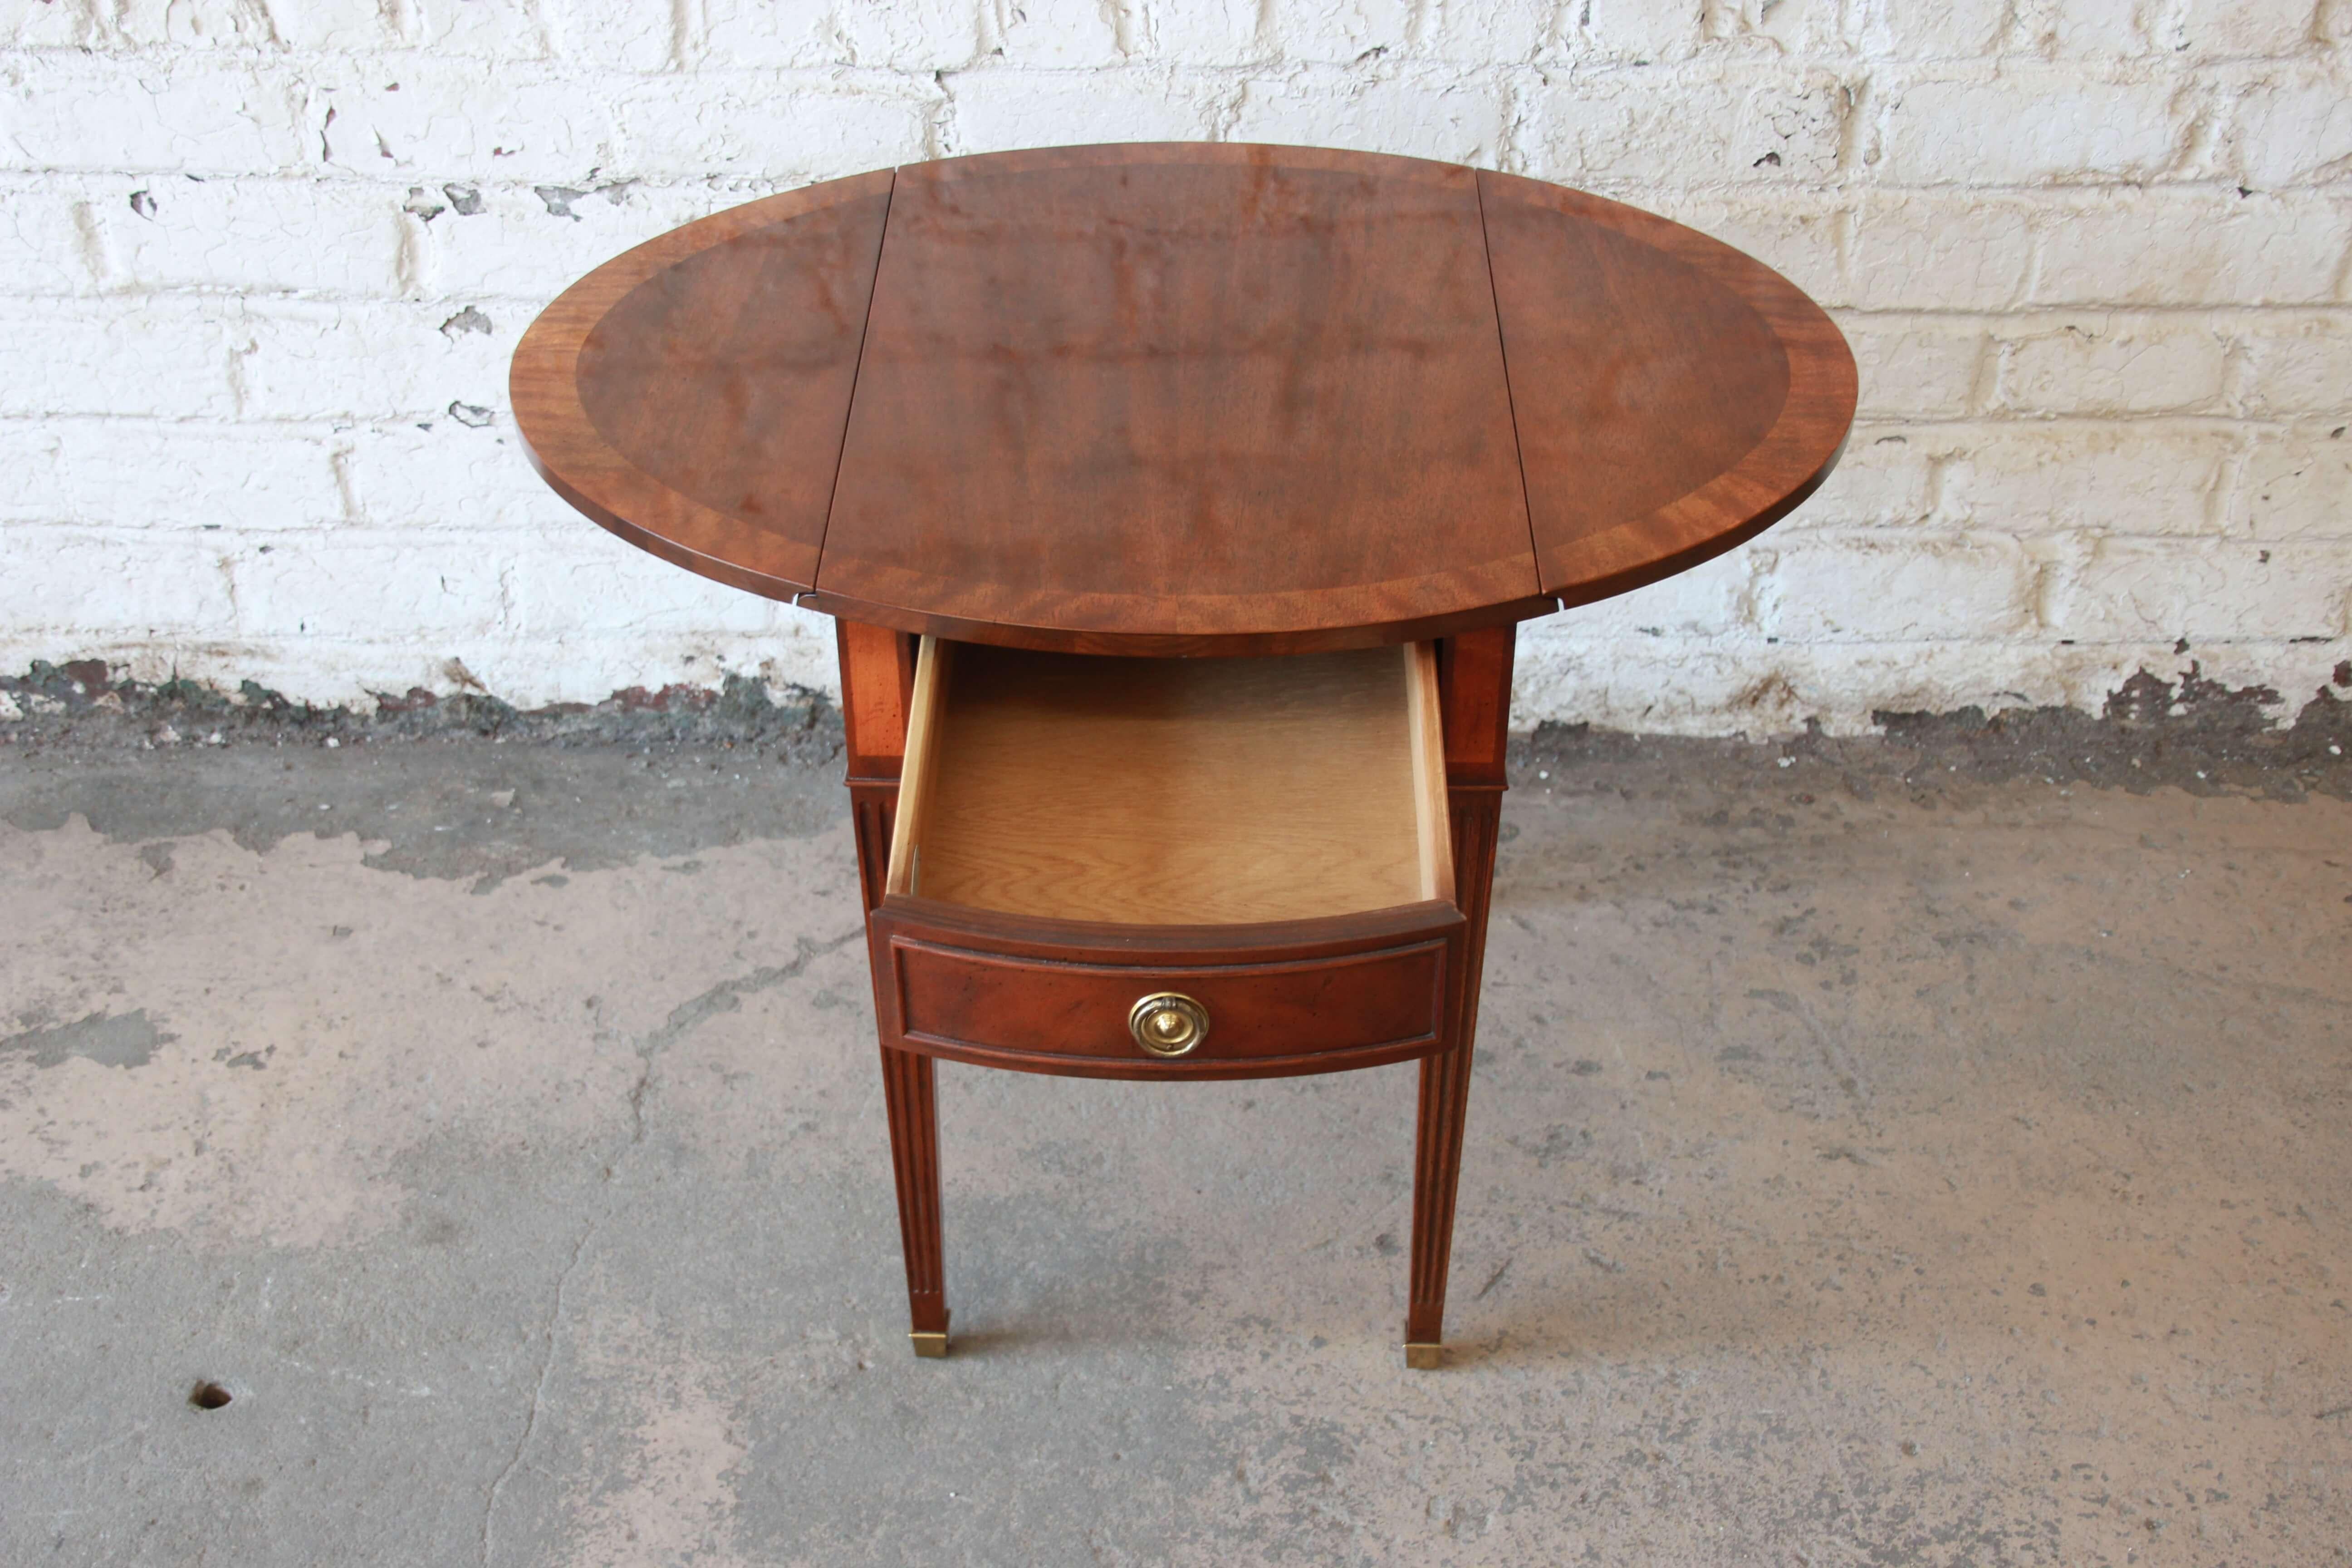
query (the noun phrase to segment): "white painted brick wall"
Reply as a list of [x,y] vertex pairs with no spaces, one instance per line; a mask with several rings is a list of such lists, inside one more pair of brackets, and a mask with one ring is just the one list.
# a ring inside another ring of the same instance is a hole
[[1747,548],[1669,584],[1537,624],[1524,639],[1519,715],[1700,732],[1867,725],[1873,710],[2098,700],[2138,665],[2173,671],[2181,638],[2211,675],[2306,698],[2352,644],[2352,0],[0,0],[0,668],[88,654],[325,700],[446,682],[452,658],[523,704],[747,670],[829,686],[827,623],[688,577],[617,542],[563,508],[528,470],[503,405],[506,357],[534,311],[597,261],[689,218],[779,189],[907,160],[1062,141],[1275,138],[1454,158],[1601,191],[1714,232],[1779,267],[1838,313],[1864,364],[1863,414],[1841,471],[1805,510]]

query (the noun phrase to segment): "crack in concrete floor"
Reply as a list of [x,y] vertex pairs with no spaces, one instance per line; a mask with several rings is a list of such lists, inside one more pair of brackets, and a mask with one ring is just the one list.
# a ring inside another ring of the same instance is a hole
[[645,1140],[644,1104],[661,1051],[712,1017],[739,1010],[744,996],[760,994],[802,977],[814,959],[835,952],[864,937],[863,925],[824,941],[796,938],[796,957],[786,964],[764,966],[739,978],[721,981],[672,1009],[658,1027],[641,1037],[634,1047],[642,1069],[627,1093],[632,1122],[627,1144],[603,1173],[606,1198],[601,1211],[584,1225],[558,1279],[542,1335],[545,1351],[514,1452],[491,1483],[486,1501],[481,1533],[481,1563],[488,1568],[495,1554],[494,1523],[499,1499],[509,1479],[528,1453],[554,1362],[557,1331],[562,1322],[565,1294],[592,1241],[615,1214],[624,1164]]

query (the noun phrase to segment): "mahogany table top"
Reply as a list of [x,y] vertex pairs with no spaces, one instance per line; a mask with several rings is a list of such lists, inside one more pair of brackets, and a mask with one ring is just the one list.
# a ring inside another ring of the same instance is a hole
[[1129,653],[1270,653],[1371,645],[1518,620],[1656,581],[1750,538],[1811,494],[1837,458],[1856,403],[1854,361],[1829,318],[1777,272],[1693,230],[1604,199],[1521,178],[1413,159],[1291,147],[1142,143],[982,154],[840,179],[719,213],[627,252],[575,283],[531,325],[513,360],[511,401],[522,437],[547,482],[593,520],[667,560],[737,586],[883,626],[1034,648]]

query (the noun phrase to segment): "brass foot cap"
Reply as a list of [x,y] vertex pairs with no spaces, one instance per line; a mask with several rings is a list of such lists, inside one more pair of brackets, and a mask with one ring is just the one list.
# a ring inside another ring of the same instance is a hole
[[1442,1365],[1443,1345],[1437,1342],[1409,1342],[1404,1346],[1407,1368],[1417,1370],[1438,1370]]
[[910,1331],[908,1336],[916,1356],[927,1358],[945,1358],[949,1353],[949,1335],[944,1331]]

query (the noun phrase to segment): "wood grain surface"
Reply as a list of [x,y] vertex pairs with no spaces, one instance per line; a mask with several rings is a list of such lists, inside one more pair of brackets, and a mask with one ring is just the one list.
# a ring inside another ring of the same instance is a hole
[[1314,632],[1470,611],[1537,593],[1474,177],[1466,169],[1419,161],[1245,146],[1150,145],[1005,154],[913,166],[900,173],[818,586],[821,602],[884,621],[901,605],[965,624],[1025,627],[1039,637],[1108,631],[1158,637]]
[[[1141,964],[1113,966],[1019,960],[900,937],[887,953],[905,1047],[949,1052],[967,1060],[1002,1056],[1008,1065],[1051,1065],[1043,1058],[1118,1063],[1158,1076],[1196,1076],[1213,1068],[1294,1064],[1298,1058],[1333,1056],[1398,1060],[1439,1046],[1449,974],[1444,939],[1358,954],[1280,963],[1178,969]],[[1203,1043],[1181,1058],[1158,1058],[1136,1044],[1129,1029],[1129,1010],[1140,996],[1176,990],[1202,1004],[1211,1020]],[[1324,1062],[1321,1068],[1370,1064]]]
[[[879,1027],[885,1047],[1017,1070],[1072,1076],[1160,1080],[1289,1076],[1381,1065],[1444,1050],[1452,1037],[1465,920],[1451,903],[1427,902],[1313,920],[1221,926],[1159,926],[1038,919],[892,895],[868,921]],[[1128,1034],[1128,1010],[1140,996],[1171,989],[1202,1003],[1211,1017],[1208,1037],[1194,1052],[1172,1059],[1145,1053]]]
[[1856,403],[1855,366],[1833,324],[1784,278],[1723,244],[1623,205],[1527,179],[1385,155],[1243,145],[1148,144],[980,154],[834,182],[705,219],[606,264],[563,295],[524,337],[511,378],[518,426],[549,483],[606,527],[695,572],[884,628],[1048,650],[1146,655],[1292,653],[1465,635],[1642,585],[1748,540],[1811,494],[1837,458]]
[[559,494],[599,523],[672,563],[771,597],[788,598],[814,585],[894,175],[887,171],[824,184],[730,210],[663,236],[603,266],[564,292],[527,331],[510,366],[509,393],[516,423],[535,467]]
[[1443,784],[1442,722],[1435,711],[1434,659],[1422,645],[1273,658],[1139,659],[1065,655],[926,640],[918,674],[888,892],[1010,913],[1108,922],[1206,924],[1297,920],[1451,898],[1452,874]]
[[1507,787],[1505,762],[1516,628],[1506,626],[1459,639],[1441,648],[1441,687],[1444,710],[1449,817],[1457,901],[1465,916],[1461,962],[1454,973],[1445,1051],[1422,1059],[1418,1100],[1406,1341],[1410,1365],[1429,1365],[1442,1340],[1454,1222],[1483,974],[1502,796]]
[[1539,182],[1481,172],[1486,228],[1517,420],[1519,448],[1544,591],[1572,604],[1598,599],[1668,576],[1750,538],[1811,494],[1838,458],[1856,404],[1856,367],[1842,337],[1824,313],[1781,277],[1725,244],[1629,206]]

